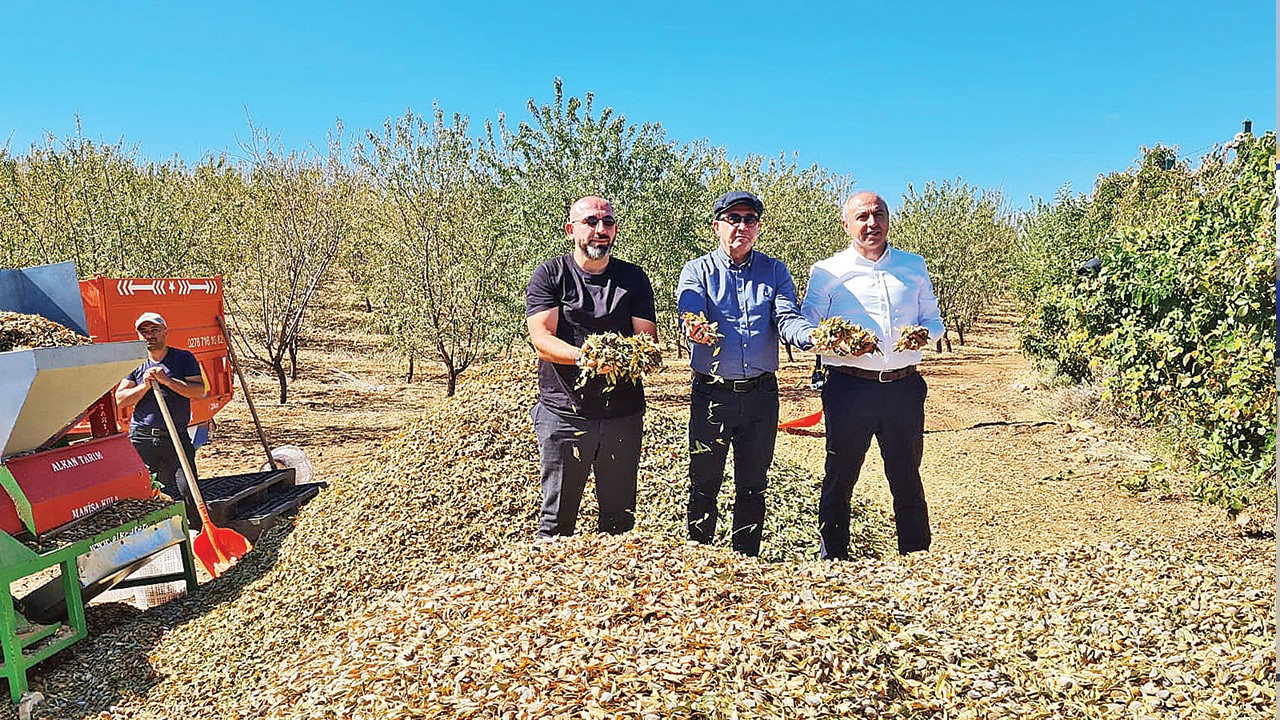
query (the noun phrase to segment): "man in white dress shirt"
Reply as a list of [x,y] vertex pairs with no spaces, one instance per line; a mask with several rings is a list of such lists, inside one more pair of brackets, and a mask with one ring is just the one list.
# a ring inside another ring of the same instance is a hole
[[[821,355],[829,375],[822,390],[827,452],[819,515],[823,559],[847,559],[849,555],[850,498],[872,438],[877,438],[893,500],[899,553],[928,550],[931,540],[927,506],[919,471],[923,451],[924,405],[928,385],[915,369],[921,358],[920,348],[944,334],[937,301],[923,257],[889,245],[889,212],[886,202],[875,192],[862,191],[849,198],[842,211],[842,223],[851,240],[851,247],[813,265],[801,312],[814,323],[837,315],[876,334],[881,352],[853,356]],[[929,335],[915,334],[905,350],[893,349],[904,328],[925,327]]]

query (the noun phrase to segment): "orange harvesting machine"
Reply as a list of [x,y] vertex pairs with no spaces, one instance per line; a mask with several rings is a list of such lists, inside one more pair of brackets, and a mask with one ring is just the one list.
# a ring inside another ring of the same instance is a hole
[[[79,282],[80,295],[84,307],[88,334],[95,343],[138,340],[134,322],[143,312],[156,312],[166,319],[169,345],[187,349],[195,355],[201,366],[206,384],[207,397],[191,402],[191,422],[193,426],[206,423],[233,398],[233,374],[224,335],[216,322],[225,310],[221,277],[181,279],[177,278],[110,278],[96,276]],[[108,416],[113,417],[119,430],[128,429],[128,414],[116,411],[113,397],[103,397],[109,407]]]
[[[181,581],[192,591],[197,584],[184,502],[125,504],[154,498],[151,476],[127,436],[129,418],[114,402],[114,387],[148,356],[133,324],[142,312],[157,312],[165,318],[170,346],[190,349],[200,363],[206,384],[207,396],[192,402],[191,429],[206,424],[232,399],[233,361],[223,330],[223,290],[221,278],[78,278],[73,262],[0,271],[0,309],[50,319],[91,338],[92,344],[0,351],[0,562],[0,677],[7,678],[13,702],[27,689],[26,669],[87,635],[83,604],[108,589]],[[324,483],[297,483],[294,466],[198,481],[212,519],[253,538],[319,492]],[[183,572],[137,578],[129,576],[175,545],[181,548]],[[15,594],[15,587],[56,567],[57,576],[24,595]]]

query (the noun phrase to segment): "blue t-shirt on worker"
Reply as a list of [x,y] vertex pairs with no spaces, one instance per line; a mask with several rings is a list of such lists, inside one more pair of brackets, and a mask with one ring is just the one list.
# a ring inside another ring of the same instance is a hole
[[[137,384],[141,384],[143,375],[149,368],[162,365],[170,378],[184,379],[202,375],[198,361],[191,352],[178,348],[168,347],[165,356],[158,362],[148,358],[136,369],[128,375],[128,379]],[[130,424],[131,429],[140,427],[165,429],[166,425],[155,398],[154,390],[145,395],[135,406]],[[191,412],[190,400],[174,392],[161,388],[176,428],[185,429],[190,422]]]

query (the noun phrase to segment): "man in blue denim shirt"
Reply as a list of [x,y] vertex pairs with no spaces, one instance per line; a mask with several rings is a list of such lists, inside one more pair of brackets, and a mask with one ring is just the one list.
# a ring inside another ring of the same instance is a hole
[[[718,519],[717,501],[730,444],[734,452],[735,501],[731,542],[733,549],[751,557],[759,554],[765,510],[766,473],[772,461],[777,431],[779,408],[777,378],[779,337],[803,349],[811,348],[810,334],[816,327],[801,315],[793,279],[784,263],[754,249],[764,204],[750,192],[736,191],[720,196],[713,205],[713,228],[720,243],[716,249],[684,265],[676,292],[683,330],[691,340],[692,391],[689,430],[691,484],[687,520],[690,539],[705,544],[713,540]],[[707,336],[708,323],[715,323],[719,339]],[[701,314],[707,322],[685,320],[686,313]]]

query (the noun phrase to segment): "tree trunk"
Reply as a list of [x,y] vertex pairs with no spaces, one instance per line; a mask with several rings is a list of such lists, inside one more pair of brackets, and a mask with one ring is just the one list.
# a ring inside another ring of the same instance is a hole
[[290,365],[290,379],[296,381],[297,379],[298,368],[297,357],[297,343],[296,339],[289,343],[288,350]]
[[461,370],[456,370],[451,365],[446,369],[448,370],[447,391],[447,397],[451,397],[455,395],[458,375],[461,373]]
[[364,298],[365,311],[367,314],[373,312],[373,310],[370,298],[366,295]]
[[965,329],[963,324],[957,324],[958,343],[962,345],[965,343],[964,336],[964,331]]
[[415,355],[411,353],[408,359],[408,371],[406,377],[406,383],[412,383],[414,379],[415,369]]
[[788,362],[794,362],[794,359],[791,344],[784,342],[784,348],[785,346]]
[[277,378],[279,386],[279,404],[284,405],[287,401],[287,386],[288,378],[284,367],[283,358],[273,359],[272,368]]

